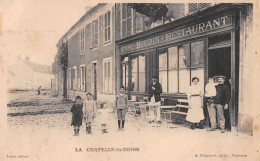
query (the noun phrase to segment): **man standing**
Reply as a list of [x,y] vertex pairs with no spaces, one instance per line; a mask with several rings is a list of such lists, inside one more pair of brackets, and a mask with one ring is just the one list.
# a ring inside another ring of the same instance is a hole
[[158,81],[158,78],[155,76],[152,77],[152,82],[149,86],[148,92],[149,96],[148,95],[149,107],[150,107],[149,112],[151,114],[149,114],[151,118],[150,123],[154,122],[155,118],[156,119],[154,114],[156,110],[157,115],[157,119],[160,123],[160,109],[157,107],[160,106],[161,99],[160,94],[162,93],[162,89],[161,85]]
[[216,122],[216,115],[221,129],[221,133],[225,133],[225,124],[224,109],[228,109],[228,106],[230,98],[230,94],[228,86],[225,85],[224,82],[226,78],[225,76],[216,76],[213,78],[217,78],[219,85],[216,86],[216,95],[214,98],[214,103],[211,103],[209,107],[208,108],[209,116],[211,124],[211,129],[210,127],[209,131],[215,131],[217,127]]

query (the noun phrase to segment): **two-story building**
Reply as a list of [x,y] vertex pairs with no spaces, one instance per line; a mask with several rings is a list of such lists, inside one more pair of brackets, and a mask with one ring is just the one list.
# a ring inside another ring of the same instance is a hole
[[[151,81],[151,77],[154,75],[159,77],[159,81],[162,85],[163,92],[162,97],[176,103],[178,98],[186,98],[185,92],[187,87],[191,86],[191,78],[197,76],[200,80],[200,85],[203,89],[207,82],[208,78],[217,75],[225,75],[227,78],[225,83],[229,85],[229,79],[231,79],[231,95],[232,121],[233,130],[243,131],[252,133],[253,129],[253,111],[252,107],[247,106],[250,102],[250,91],[254,89],[245,86],[250,84],[248,76],[251,71],[250,64],[253,60],[252,39],[252,4],[217,4],[194,3],[190,4],[178,4],[174,12],[180,14],[172,14],[173,21],[147,30],[143,27],[140,33],[134,33],[134,29],[129,28],[129,32],[125,35],[124,21],[134,21],[133,14],[121,14],[117,14],[118,18],[117,24],[121,29],[120,35],[116,42],[117,82],[118,87],[122,85],[126,87],[133,99],[139,100],[148,96],[148,86]],[[174,4],[168,4],[168,8],[173,7]],[[205,116],[207,117],[207,110],[205,105]],[[127,25],[127,29],[132,25]]]

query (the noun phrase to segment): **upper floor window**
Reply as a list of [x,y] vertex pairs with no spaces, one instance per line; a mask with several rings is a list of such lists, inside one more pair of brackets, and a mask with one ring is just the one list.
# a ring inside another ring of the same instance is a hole
[[144,19],[143,15],[139,14],[141,13],[135,12],[135,17],[136,15],[135,22],[135,33],[138,33],[143,31]]
[[197,11],[201,10],[210,6],[211,6],[211,3],[189,3],[189,13],[193,13]]
[[104,25],[104,38],[105,42],[104,40],[105,43],[111,40],[111,12],[109,11],[105,14],[104,18],[104,22],[105,20]]
[[99,43],[98,38],[98,20],[94,20],[92,24],[93,28],[92,26],[93,30],[92,29],[93,33],[93,45],[94,49],[96,47],[98,47],[98,41]]
[[80,31],[80,52],[86,51],[85,50],[85,30],[83,29],[81,30]]
[[132,8],[128,7],[127,4],[122,4],[122,10],[121,8],[122,16],[122,26],[121,24],[122,28],[121,30],[122,32],[122,38],[127,37],[125,36],[130,36],[132,33]]

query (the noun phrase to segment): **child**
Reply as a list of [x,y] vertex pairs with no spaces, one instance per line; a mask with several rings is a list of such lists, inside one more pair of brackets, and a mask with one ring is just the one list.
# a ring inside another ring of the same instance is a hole
[[206,103],[209,104],[213,103],[214,101],[213,99],[216,95],[216,87],[214,87],[218,85],[218,83],[214,83],[214,81],[212,77],[211,76],[208,80],[208,84],[207,82],[205,89],[205,93]]
[[84,118],[86,125],[86,131],[88,134],[92,134],[91,129],[91,124],[96,114],[96,102],[91,98],[93,97],[91,93],[87,93],[86,95],[87,99],[84,101],[83,106],[83,112]]
[[102,105],[101,108],[99,110],[99,116],[100,120],[99,118],[101,124],[102,134],[107,133],[108,133],[107,128],[107,123],[106,123],[108,119],[108,116],[109,110],[105,105],[105,103],[103,107]]
[[116,97],[115,104],[115,108],[117,109],[118,123],[118,131],[120,131],[121,129],[121,122],[122,120],[122,131],[124,131],[125,116],[127,111],[128,105],[128,98],[126,94],[125,95],[125,91],[124,87],[121,87],[119,91],[119,93]]
[[83,106],[81,102],[81,98],[80,96],[76,96],[75,101],[76,101],[75,105],[74,103],[70,111],[72,112],[72,117],[71,126],[74,126],[74,136],[78,136],[79,134],[80,127],[82,124],[82,113],[83,115],[82,110]]

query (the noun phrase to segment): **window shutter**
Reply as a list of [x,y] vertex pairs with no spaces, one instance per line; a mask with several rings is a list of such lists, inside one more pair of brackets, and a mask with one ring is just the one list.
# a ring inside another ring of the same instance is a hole
[[192,13],[197,11],[198,9],[198,3],[189,3],[189,13]]
[[200,10],[211,6],[211,4],[209,3],[199,3],[199,8]]

